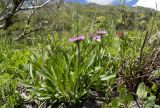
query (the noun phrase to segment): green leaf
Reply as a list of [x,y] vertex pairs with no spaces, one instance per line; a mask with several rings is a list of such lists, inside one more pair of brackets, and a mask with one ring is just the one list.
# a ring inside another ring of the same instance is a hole
[[113,98],[111,102],[112,102],[112,107],[114,108],[118,108],[118,106],[119,100],[117,98]]
[[105,76],[101,76],[101,80],[103,81],[107,81],[111,79],[116,77],[116,75],[114,73],[113,75]]
[[160,108],[160,105],[154,105],[154,108]]
[[34,79],[36,75],[36,74],[37,73],[33,72],[33,69],[32,64],[29,64],[29,72],[32,79]]
[[156,96],[150,96],[147,101],[144,102],[145,106],[145,108],[153,108],[153,107],[155,104]]
[[92,55],[89,59],[87,63],[87,68],[86,69],[90,67],[94,62],[96,55],[95,53],[94,55]]
[[147,97],[147,93],[145,84],[144,83],[140,83],[137,90],[137,93],[136,93],[140,99],[145,99]]

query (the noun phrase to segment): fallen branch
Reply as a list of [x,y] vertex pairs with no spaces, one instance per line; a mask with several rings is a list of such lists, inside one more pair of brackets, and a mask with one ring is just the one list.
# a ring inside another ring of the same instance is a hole
[[44,28],[42,29],[42,27],[38,28],[36,28],[27,32],[20,33],[22,34],[18,36],[20,37],[18,37],[13,40],[18,41],[19,41],[23,39],[28,35],[31,33],[36,32],[34,31],[43,30],[44,30]]

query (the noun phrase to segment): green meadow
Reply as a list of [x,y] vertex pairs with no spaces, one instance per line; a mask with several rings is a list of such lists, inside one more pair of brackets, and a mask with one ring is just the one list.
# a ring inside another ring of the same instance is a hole
[[[128,7],[124,5],[120,6],[102,6],[94,4],[65,3],[58,6],[52,3],[38,9],[23,10],[16,12],[12,18],[12,24],[3,29],[0,29],[0,108],[160,108],[160,70],[159,72],[160,62],[160,12],[151,9],[139,7]],[[0,4],[0,12],[2,12],[6,9],[3,3]]]

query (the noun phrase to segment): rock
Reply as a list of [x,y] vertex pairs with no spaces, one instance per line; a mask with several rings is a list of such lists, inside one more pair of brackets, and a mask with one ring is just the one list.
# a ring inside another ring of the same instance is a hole
[[84,103],[82,107],[83,108],[100,108],[96,103],[96,102],[89,100],[88,100],[85,102]]

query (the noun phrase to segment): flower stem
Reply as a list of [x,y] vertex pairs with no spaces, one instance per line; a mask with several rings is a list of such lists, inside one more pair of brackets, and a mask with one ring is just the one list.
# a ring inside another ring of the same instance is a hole
[[79,70],[80,64],[80,42],[77,42],[78,55],[78,59],[77,57],[78,61],[77,59],[78,70]]
[[101,34],[101,50],[103,47],[103,38]]

